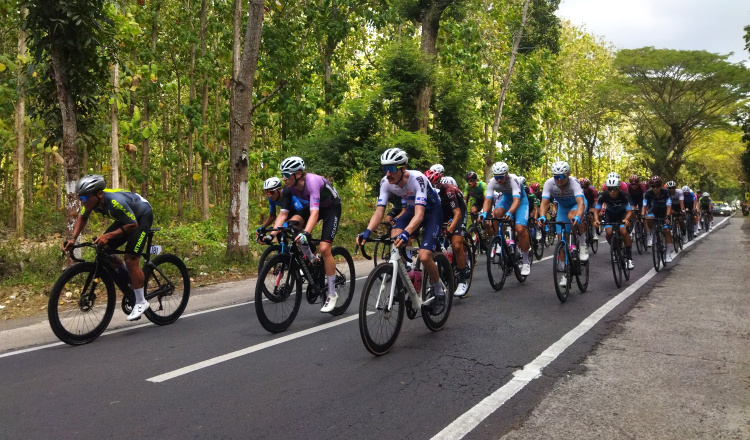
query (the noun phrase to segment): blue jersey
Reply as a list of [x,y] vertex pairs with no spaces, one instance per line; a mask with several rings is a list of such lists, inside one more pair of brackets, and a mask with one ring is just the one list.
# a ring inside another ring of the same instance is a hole
[[274,216],[276,215],[276,208],[278,207],[282,209],[282,202],[285,197],[290,197],[290,195],[292,199],[291,208],[295,211],[299,211],[303,209],[310,201],[300,199],[296,196],[291,196],[290,190],[287,188],[283,188],[282,195],[276,203],[270,197],[268,198],[269,206],[269,215]]

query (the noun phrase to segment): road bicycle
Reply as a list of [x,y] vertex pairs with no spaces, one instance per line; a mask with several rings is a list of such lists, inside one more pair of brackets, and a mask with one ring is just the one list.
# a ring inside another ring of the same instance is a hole
[[700,225],[704,234],[709,232],[711,222],[708,217],[708,211],[701,209]]
[[468,213],[473,223],[467,227],[467,235],[473,244],[473,249],[480,254],[485,254],[487,247],[487,232],[484,223],[478,219],[479,217],[479,213]]
[[[260,323],[268,332],[275,333],[284,331],[292,324],[298,313],[302,297],[303,284],[307,284],[305,294],[308,304],[322,303],[326,300],[328,288],[323,260],[319,255],[315,262],[310,262],[293,239],[302,231],[297,222],[290,221],[286,227],[263,229],[264,234],[276,231],[282,236],[279,241],[289,243],[284,253],[275,254],[266,261],[258,276],[255,292],[255,309]],[[333,247],[331,252],[336,263],[335,290],[339,297],[336,306],[330,313],[335,316],[343,314],[347,309],[352,301],[356,278],[353,260],[348,251],[342,247]],[[310,249],[319,245],[320,240],[310,239]]]
[[622,285],[623,276],[628,281],[630,277],[630,269],[628,269],[626,250],[624,240],[620,231],[620,226],[624,223],[620,222],[615,223],[604,223],[605,226],[612,226],[613,230],[613,234],[610,241],[610,258],[614,277],[616,285],[619,289]]
[[683,249],[683,245],[685,232],[681,226],[680,219],[681,214],[680,212],[672,214],[672,219],[670,225],[672,233],[673,243],[673,247],[676,254]]
[[636,248],[639,255],[641,255],[648,250],[647,243],[647,233],[644,226],[643,220],[641,216],[640,212],[635,212],[633,219],[631,230],[631,237],[632,241],[636,244]]
[[515,236],[515,221],[503,218],[493,218],[488,221],[493,221],[498,223],[498,233],[489,243],[487,258],[487,268],[489,281],[494,290],[498,291],[502,289],[505,283],[507,275],[514,271],[517,280],[522,283],[526,281],[527,276],[521,274],[521,267],[522,257],[521,252],[516,243]]
[[[584,293],[587,289],[589,281],[589,261],[581,261],[579,254],[578,234],[574,232],[573,233],[567,232],[560,234],[560,240],[555,248],[553,266],[553,277],[556,293],[560,302],[566,302],[572,285],[572,277],[575,277],[580,292]],[[567,225],[572,225],[572,222],[553,221],[548,222],[550,226],[560,226],[561,231],[565,229]],[[566,283],[560,287],[561,276],[565,277]]]
[[593,254],[596,254],[598,250],[598,237],[594,236],[601,234],[603,230],[601,226],[598,229],[593,226],[593,214],[591,211],[587,211],[584,220],[585,224],[586,238],[586,243]]
[[[90,242],[73,245],[69,255],[76,262],[61,274],[50,291],[48,303],[48,319],[54,334],[62,341],[71,345],[82,345],[93,341],[104,332],[113,317],[117,299],[116,286],[122,292],[121,309],[128,316],[136,300],[133,288],[109,263],[114,255],[123,255],[123,251],[112,251]],[[175,322],[185,310],[190,296],[190,280],[187,268],[181,258],[169,253],[161,254],[161,246],[152,246],[153,235],[162,228],[153,228],[146,233],[146,245],[138,255],[144,258],[143,268],[144,276],[144,297],[150,304],[144,315],[154,324],[165,325]],[[95,252],[92,261],[77,257],[75,249],[90,248]]]
[[531,249],[533,252],[534,257],[538,260],[542,260],[545,247],[546,233],[546,227],[541,227],[541,228],[537,226],[537,219],[529,218],[528,225],[529,236],[530,238]]
[[[451,236],[447,232],[446,227],[448,223],[442,225],[440,233],[441,237],[439,241],[441,247],[441,251],[450,261],[453,272],[453,292],[457,289],[460,277],[460,270],[458,267],[451,240]],[[467,235],[463,235],[463,250],[465,255],[467,266],[470,270],[469,277],[467,281],[467,289],[464,295],[458,298],[464,299],[469,295],[472,283],[476,260],[476,251],[473,244]],[[376,242],[376,249],[378,244],[382,244]]]
[[694,215],[693,217],[694,212],[691,210],[686,210],[684,213],[685,222],[686,236],[688,242],[693,240],[695,237],[694,231],[695,233]]
[[[389,246],[391,252],[388,261],[381,263],[368,276],[361,297],[359,311],[359,328],[362,341],[368,351],[377,356],[387,353],[394,345],[399,335],[405,314],[409,319],[415,319],[420,312],[426,326],[432,331],[438,331],[443,328],[450,314],[453,298],[453,271],[447,257],[441,253],[433,253],[433,259],[437,265],[440,279],[445,287],[445,306],[434,315],[431,310],[431,305],[435,298],[432,285],[426,278],[422,278],[421,262],[417,259],[413,270],[408,272],[404,262],[406,251],[405,247],[397,248],[393,245],[395,238],[371,238],[367,242],[378,242]],[[365,258],[370,259],[364,247],[358,247]]]
[[666,258],[667,248],[666,237],[664,231],[664,218],[653,218],[654,223],[653,230],[652,257],[655,270],[659,272],[661,268],[666,266]]

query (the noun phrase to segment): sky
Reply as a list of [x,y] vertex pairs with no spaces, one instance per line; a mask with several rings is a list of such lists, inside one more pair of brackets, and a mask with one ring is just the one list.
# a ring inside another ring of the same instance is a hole
[[746,0],[562,0],[557,14],[560,18],[567,19],[575,25],[584,27],[586,31],[612,44],[618,49],[629,49],[647,46],[653,46],[659,49],[702,50],[725,55],[734,52],[729,61],[734,63],[743,62],[750,68],[750,53],[744,49],[744,27],[750,24],[750,1]]

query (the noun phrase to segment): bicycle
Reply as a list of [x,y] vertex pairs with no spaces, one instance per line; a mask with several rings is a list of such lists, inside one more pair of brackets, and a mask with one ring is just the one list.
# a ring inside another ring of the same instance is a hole
[[[582,294],[587,290],[589,279],[589,261],[580,261],[578,238],[578,233],[565,233],[561,235],[560,240],[556,246],[554,254],[555,259],[553,262],[553,277],[556,293],[560,302],[566,302],[572,285],[572,277],[575,276],[578,287]],[[559,225],[564,229],[566,225],[571,225],[571,222],[558,221],[549,221],[550,226]],[[566,276],[566,281],[565,286],[559,286],[560,276]],[[567,244],[568,237],[569,235],[571,243]]]
[[[453,287],[453,292],[457,289],[459,280],[460,270],[457,265],[457,262],[454,254],[450,236],[447,233],[446,224],[442,225],[440,233],[441,237],[440,243],[442,253],[447,257],[451,264],[453,271],[453,278],[454,282]],[[464,295],[458,298],[462,299],[466,298],[469,294],[472,284],[475,267],[476,257],[475,255],[476,251],[473,247],[473,244],[465,234],[463,237],[463,245],[467,266],[470,270],[469,277],[467,283],[467,289]],[[379,243],[375,243],[377,248]]]
[[[498,223],[498,234],[490,242],[487,257],[487,265],[488,277],[491,285],[495,291],[501,290],[505,283],[507,275],[513,271],[518,281],[522,283],[526,281],[527,276],[520,274],[521,269],[520,266],[522,259],[521,252],[515,242],[515,221],[502,218],[493,218],[489,219]],[[505,225],[509,225],[507,238],[504,229]]]
[[711,222],[708,217],[708,211],[701,209],[700,225],[704,234],[708,233],[709,231]]
[[477,251],[481,254],[485,253],[487,249],[487,233],[483,222],[478,220],[479,213],[469,213],[472,223],[467,229],[466,233],[473,245],[475,254]]
[[645,229],[641,215],[639,211],[637,211],[634,216],[633,223],[632,221],[631,236],[632,240],[636,245],[637,250],[639,255],[641,255],[648,250],[647,243],[647,233]]
[[[530,253],[530,258],[532,254],[538,260],[542,259],[545,247],[545,228],[537,228],[537,219],[530,218],[528,222],[528,229],[529,231],[531,248],[533,252]],[[536,237],[538,233],[539,237]]]
[[681,213],[676,213],[672,215],[671,225],[670,223],[672,233],[673,241],[673,246],[675,253],[676,253],[683,249],[683,245],[684,237],[683,239],[684,232],[680,224],[680,217]]
[[685,219],[685,227],[687,234],[687,242],[691,241],[695,238],[694,229],[695,225],[694,224],[694,219],[693,217],[694,211],[690,210],[686,210],[684,215]]
[[[431,283],[423,281],[421,277],[421,263],[418,259],[413,270],[408,273],[404,261],[406,249],[393,246],[395,238],[368,238],[368,242],[377,241],[389,246],[391,252],[388,261],[381,263],[368,276],[361,297],[359,311],[359,328],[362,341],[368,351],[377,356],[387,353],[394,345],[399,335],[403,322],[404,314],[411,320],[415,319],[420,311],[425,325],[433,332],[441,330],[447,321],[452,307],[454,282],[452,269],[447,257],[441,253],[433,253],[433,259],[437,265],[439,276],[445,286],[445,305],[439,314],[433,315],[429,310],[434,297]],[[363,246],[358,246],[365,258],[370,259]]]
[[[587,211],[584,220],[585,224],[586,238],[586,243],[593,254],[596,254],[598,250],[598,239],[595,238],[595,229],[593,225],[593,214],[591,211]],[[597,231],[596,235],[602,234],[603,230],[601,224]]]
[[652,255],[654,267],[657,273],[661,268],[666,266],[666,256],[667,250],[666,241],[666,237],[664,233],[664,218],[653,218],[654,223],[653,230],[654,234],[652,246]]
[[[128,316],[136,300],[133,289],[107,261],[114,255],[123,255],[123,251],[111,251],[90,242],[72,245],[70,256],[76,262],[61,274],[50,291],[48,303],[48,319],[54,334],[62,341],[71,345],[82,345],[93,341],[103,333],[113,317],[116,301],[115,285],[123,294],[121,309]],[[185,310],[190,296],[190,278],[184,262],[177,256],[169,253],[161,254],[161,246],[152,246],[153,235],[162,228],[155,228],[147,231],[145,251],[137,254],[145,258],[142,268],[144,273],[144,297],[150,304],[144,315],[154,324],[167,325],[176,321]],[[76,256],[74,250],[85,247],[93,249],[95,254],[92,262]]]
[[629,280],[630,276],[630,269],[628,269],[627,258],[624,241],[620,229],[622,222],[616,223],[604,223],[605,226],[613,226],[613,234],[610,243],[610,258],[616,285],[618,288],[622,286],[622,280],[624,275],[625,280]]
[[[306,299],[309,304],[326,301],[328,289],[323,261],[319,256],[316,262],[308,261],[294,239],[303,229],[299,228],[297,222],[289,222],[288,226],[264,230],[263,233],[278,231],[282,242],[295,243],[286,248],[286,252],[273,255],[265,264],[258,277],[255,292],[255,308],[260,324],[269,332],[278,333],[287,329],[297,316],[301,303],[303,283],[307,283]],[[352,301],[356,278],[353,260],[348,251],[342,247],[333,247],[332,254],[336,262],[335,289],[339,297],[337,305],[330,313],[335,316],[343,314]],[[314,239],[309,241],[311,247],[319,245],[320,240]]]

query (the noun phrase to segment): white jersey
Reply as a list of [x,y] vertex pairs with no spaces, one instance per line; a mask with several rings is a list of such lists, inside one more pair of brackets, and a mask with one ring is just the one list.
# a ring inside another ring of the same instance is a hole
[[485,198],[490,199],[494,198],[495,193],[500,193],[500,195],[505,196],[512,195],[513,198],[521,198],[522,191],[521,188],[520,177],[509,173],[505,183],[501,183],[492,177],[487,184],[487,186]]
[[380,186],[380,193],[377,206],[386,206],[391,195],[399,196],[406,201],[407,208],[414,209],[415,205],[425,206],[426,209],[437,208],[441,207],[440,199],[438,195],[431,185],[428,179],[420,172],[416,170],[409,170],[409,179],[403,187],[396,184],[390,184],[385,176],[382,178]]
[[568,176],[568,184],[562,188],[557,185],[554,178],[548,179],[544,184],[542,194],[542,199],[548,199],[552,198],[561,205],[569,205],[576,204],[576,197],[584,197],[583,190],[575,177]]
[[674,195],[673,193],[672,195],[670,190],[670,195],[672,203],[672,206],[680,206],[680,201],[684,201],[684,194],[682,190],[680,189],[676,189]]

